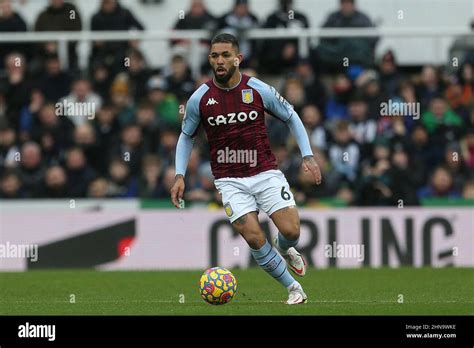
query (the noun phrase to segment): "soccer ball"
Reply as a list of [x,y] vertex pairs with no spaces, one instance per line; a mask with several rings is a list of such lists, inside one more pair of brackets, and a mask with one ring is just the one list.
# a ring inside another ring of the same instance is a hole
[[217,267],[213,267],[204,272],[200,279],[200,290],[202,299],[210,304],[219,305],[230,302],[234,296],[237,290],[237,283],[233,274],[225,268]]

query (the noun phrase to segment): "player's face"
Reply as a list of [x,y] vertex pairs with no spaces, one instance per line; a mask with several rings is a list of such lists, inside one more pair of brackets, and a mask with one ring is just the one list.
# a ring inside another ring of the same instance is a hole
[[214,73],[216,81],[220,83],[227,83],[234,74],[238,67],[242,59],[242,55],[238,53],[235,47],[233,47],[231,43],[217,43],[212,45],[210,54],[209,55],[209,61]]

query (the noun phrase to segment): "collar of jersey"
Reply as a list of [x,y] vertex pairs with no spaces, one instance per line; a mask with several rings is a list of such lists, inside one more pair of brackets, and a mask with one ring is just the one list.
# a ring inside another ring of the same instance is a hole
[[240,77],[239,82],[234,86],[229,88],[225,88],[221,87],[216,83],[215,78],[213,78],[213,83],[217,88],[227,91],[229,91],[237,87],[241,83],[242,79],[242,74],[239,70]]

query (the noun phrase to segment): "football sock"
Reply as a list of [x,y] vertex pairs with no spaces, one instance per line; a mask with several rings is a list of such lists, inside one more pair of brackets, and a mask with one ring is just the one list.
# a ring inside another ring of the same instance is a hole
[[283,234],[279,232],[278,235],[278,247],[282,252],[286,254],[286,253],[290,247],[293,247],[297,245],[299,238],[295,240],[290,240],[286,238]]
[[286,261],[282,257],[271,245],[267,240],[261,249],[257,250],[250,248],[252,254],[258,265],[264,269],[268,273],[285,287],[287,288],[295,282],[295,279],[291,275],[287,269]]
[[290,284],[287,288],[288,291],[294,290],[294,289],[302,287],[301,286],[301,284],[295,280],[292,284]]

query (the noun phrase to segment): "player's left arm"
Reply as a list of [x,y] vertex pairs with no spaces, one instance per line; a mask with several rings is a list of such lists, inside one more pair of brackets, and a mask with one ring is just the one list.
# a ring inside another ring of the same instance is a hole
[[322,178],[320,169],[314,158],[311,148],[310,142],[305,128],[300,118],[297,113],[293,111],[292,115],[286,124],[292,133],[295,138],[297,142],[303,157],[303,166],[305,171],[311,173],[314,179],[316,184],[320,185]]
[[303,162],[304,170],[311,172],[316,184],[320,184],[322,179],[320,168],[314,158],[309,139],[307,133],[299,116],[295,111],[292,105],[287,102],[274,88],[263,82],[255,78],[251,78],[248,83],[252,87],[256,89],[262,97],[265,109],[274,116],[285,122],[296,140],[303,157]]

